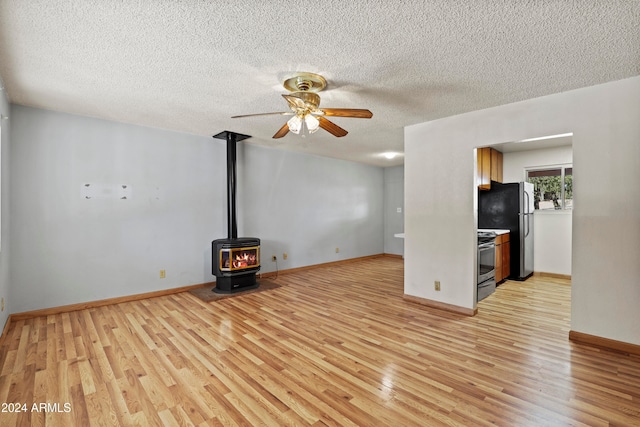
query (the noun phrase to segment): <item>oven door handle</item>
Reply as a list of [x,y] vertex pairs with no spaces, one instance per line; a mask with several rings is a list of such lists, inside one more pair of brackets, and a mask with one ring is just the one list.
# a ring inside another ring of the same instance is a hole
[[478,245],[478,249],[486,249],[495,248],[495,243],[489,242],[491,243],[486,243],[480,244]]

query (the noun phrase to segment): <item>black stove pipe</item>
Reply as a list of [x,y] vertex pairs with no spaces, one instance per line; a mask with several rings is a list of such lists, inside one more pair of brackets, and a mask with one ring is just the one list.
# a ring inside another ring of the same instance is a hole
[[236,167],[237,163],[236,142],[237,142],[235,133],[227,133],[227,209],[228,239],[237,239],[237,217],[236,204],[237,172]]
[[237,216],[236,205],[237,171],[237,142],[250,138],[250,136],[228,131],[224,131],[212,137],[226,140],[227,158],[227,217],[228,239],[237,239]]

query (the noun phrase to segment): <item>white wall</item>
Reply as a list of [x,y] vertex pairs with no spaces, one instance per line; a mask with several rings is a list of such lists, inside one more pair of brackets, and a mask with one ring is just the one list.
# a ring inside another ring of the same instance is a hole
[[[5,298],[5,306],[4,311],[0,311],[0,331],[2,331],[14,304],[10,284],[10,220],[9,206],[10,182],[10,120],[0,119],[0,232],[0,298]],[[0,115],[4,117],[10,117],[10,106],[4,89],[0,89]],[[5,87],[0,79],[0,88]]]
[[[396,166],[384,168],[384,252],[388,254],[403,255],[404,251],[404,239],[394,237],[394,234],[404,233],[404,166]],[[397,212],[399,208],[402,212]]]
[[[13,105],[11,121],[11,209],[12,221],[11,271],[12,313],[190,285],[212,281],[210,244],[213,239],[226,237],[226,141],[112,122]],[[290,250],[290,259],[279,267],[286,268],[383,252],[383,172],[382,168],[252,146],[249,141],[239,144],[239,234],[264,238],[262,272],[275,269],[270,260],[271,251]],[[82,187],[86,183],[108,185],[128,184],[132,189],[131,198],[83,198]],[[166,279],[159,279],[159,269],[166,269]]]
[[[574,198],[572,258],[572,330],[640,345],[640,311],[636,308],[640,297],[640,262],[640,185],[640,119],[640,77],[623,80],[442,119],[405,128],[405,293],[468,308],[475,307],[475,201],[472,148],[542,136],[573,132]],[[432,290],[434,278],[442,280],[443,291],[438,293]]]
[[571,211],[536,211],[534,215],[534,272],[539,273],[550,273],[564,275],[571,275],[572,254],[572,215]]
[[[572,210],[565,211],[536,211],[534,215],[534,272],[571,275]],[[504,153],[503,158],[503,176],[504,182],[520,182],[526,179],[525,169],[550,166],[569,165],[573,162],[572,146],[561,147]]]
[[526,179],[525,169],[550,166],[569,165],[573,163],[573,150],[572,145],[552,148],[535,149],[524,151],[503,153],[503,182],[520,182]]

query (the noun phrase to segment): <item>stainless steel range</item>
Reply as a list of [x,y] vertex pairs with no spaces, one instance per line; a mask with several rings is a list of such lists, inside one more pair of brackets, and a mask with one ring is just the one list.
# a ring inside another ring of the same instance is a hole
[[477,301],[480,301],[495,292],[496,287],[495,274],[496,259],[495,242],[497,235],[495,232],[478,232],[478,251],[477,282],[478,286],[477,293]]

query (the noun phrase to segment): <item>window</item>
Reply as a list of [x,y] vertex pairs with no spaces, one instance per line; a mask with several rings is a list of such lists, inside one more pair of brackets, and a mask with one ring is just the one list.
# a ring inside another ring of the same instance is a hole
[[534,184],[534,204],[536,210],[567,210],[572,209],[573,202],[572,183],[573,185],[572,166],[559,166],[557,167],[542,169],[532,169],[526,171],[527,181]]

